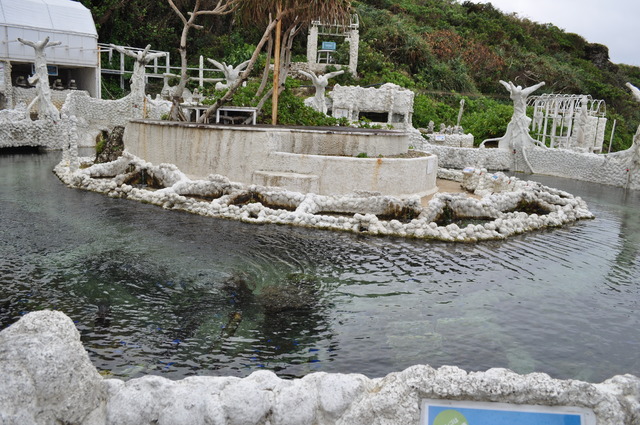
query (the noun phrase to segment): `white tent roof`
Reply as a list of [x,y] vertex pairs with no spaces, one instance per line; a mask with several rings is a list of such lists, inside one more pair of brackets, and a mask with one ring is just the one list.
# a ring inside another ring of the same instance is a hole
[[51,41],[58,41],[62,44],[45,50],[48,64],[88,67],[98,67],[98,60],[97,31],[90,11],[80,3],[72,0],[0,0],[0,59],[18,62],[33,62],[35,57],[33,49],[18,42],[18,38],[33,41],[39,41],[49,37]]
[[60,32],[85,34],[97,37],[95,25],[90,11],[80,3],[72,0],[0,0],[0,25],[22,27],[27,27]]

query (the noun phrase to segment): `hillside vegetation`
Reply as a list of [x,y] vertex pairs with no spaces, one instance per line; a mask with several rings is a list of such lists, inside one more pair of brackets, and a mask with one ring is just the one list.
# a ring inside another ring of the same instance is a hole
[[[589,43],[580,35],[568,33],[553,25],[536,23],[513,14],[504,14],[491,5],[449,0],[360,0],[352,3],[360,19],[360,48],[357,80],[346,74],[331,81],[340,83],[365,85],[392,82],[417,92],[414,108],[414,127],[426,127],[429,121],[455,125],[460,99],[467,100],[462,126],[476,136],[476,141],[503,135],[512,110],[507,93],[498,82],[501,78],[525,86],[545,81],[547,85],[535,93],[590,94],[593,98],[606,100],[608,122],[606,137],[608,142],[613,121],[617,120],[613,150],[628,148],[640,121],[640,106],[635,102],[624,84],[628,82],[640,87],[640,68],[610,63],[607,46]],[[181,24],[164,1],[150,0],[81,0],[92,11],[98,26],[100,41],[140,47],[150,43],[155,50],[167,50],[176,57]],[[189,48],[194,65],[199,54],[229,63],[238,63],[249,58],[263,29],[255,27],[247,28],[234,21],[234,16],[206,17],[201,23],[205,29],[192,32]],[[306,60],[306,36],[304,30],[293,45],[293,59]],[[292,102],[297,102],[294,96],[288,96]],[[262,71],[256,67],[255,76]]]

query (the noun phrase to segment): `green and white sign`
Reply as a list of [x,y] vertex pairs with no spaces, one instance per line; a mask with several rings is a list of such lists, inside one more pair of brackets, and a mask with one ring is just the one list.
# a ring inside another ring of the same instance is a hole
[[553,425],[596,425],[596,419],[593,411],[589,409],[569,406],[552,406],[524,405],[501,403],[440,400],[424,399],[421,405],[421,418],[420,425]]

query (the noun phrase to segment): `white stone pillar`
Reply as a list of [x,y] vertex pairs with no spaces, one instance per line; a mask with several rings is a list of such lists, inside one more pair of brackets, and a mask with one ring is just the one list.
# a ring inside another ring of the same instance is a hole
[[70,140],[70,132],[69,130],[70,126],[69,117],[64,111],[61,115],[61,124],[62,132],[66,139],[62,144],[62,164],[69,166],[69,162]]
[[68,154],[70,171],[74,172],[77,171],[79,167],[78,152],[78,131],[77,126],[78,120],[75,115],[69,116],[69,150]]
[[315,64],[317,61],[318,39],[318,25],[312,24],[309,29],[307,45],[307,60],[309,65]]
[[350,43],[349,50],[349,68],[352,75],[356,76],[357,74],[358,57],[359,47],[359,32],[357,29],[353,29],[350,31],[349,42]]
[[8,109],[14,109],[13,98],[13,88],[11,78],[11,64],[8,60],[6,61],[0,61],[0,92],[4,95],[5,99],[5,103],[4,107]]

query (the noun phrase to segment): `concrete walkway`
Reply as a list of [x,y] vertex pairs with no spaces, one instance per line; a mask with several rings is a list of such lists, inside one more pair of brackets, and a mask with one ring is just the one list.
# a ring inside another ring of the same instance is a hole
[[436,193],[466,193],[470,197],[480,199],[481,198],[465,190],[461,187],[461,183],[455,181],[442,179],[437,179],[436,184],[439,190],[433,194],[421,198],[421,205],[426,207],[428,203]]

